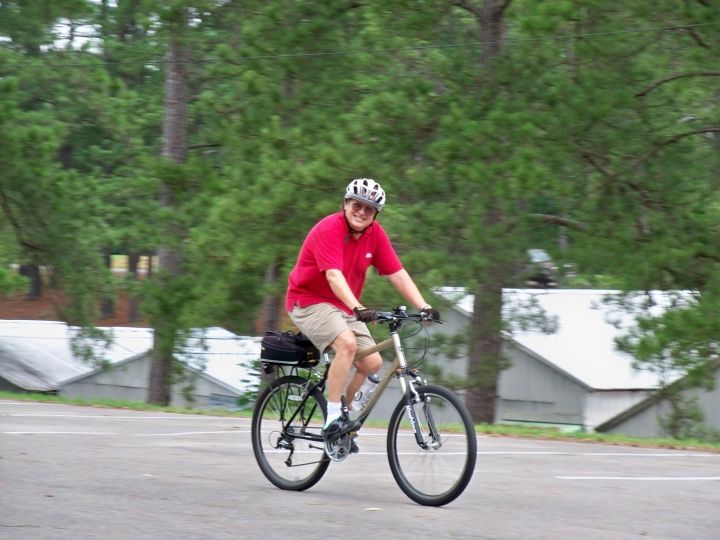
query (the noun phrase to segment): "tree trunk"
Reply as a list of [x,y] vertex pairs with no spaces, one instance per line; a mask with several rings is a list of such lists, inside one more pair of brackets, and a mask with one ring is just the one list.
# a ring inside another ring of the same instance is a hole
[[[135,281],[139,279],[138,269],[140,257],[139,253],[134,252],[129,254],[128,255],[128,272],[131,279]],[[128,298],[129,306],[129,322],[136,322],[140,320],[139,300],[134,294],[130,293]]]
[[[171,22],[170,40],[166,65],[163,135],[163,157],[177,163],[185,163],[187,148],[187,114],[188,86],[184,47],[181,41],[182,32],[186,25],[184,10],[180,8],[177,19]],[[171,396],[171,379],[173,355],[177,333],[177,313],[173,310],[162,310],[154,320],[154,336],[148,396],[148,402],[164,405],[169,405]],[[182,234],[177,225],[172,223],[167,227],[165,244],[158,248],[158,278],[164,285],[168,285],[181,274],[182,259],[181,244]],[[159,198],[161,206],[167,210],[170,216],[177,208],[177,199],[174,189],[179,189],[164,178],[160,187]]]
[[487,67],[499,54],[503,45],[505,31],[503,19],[504,10],[510,5],[511,0],[484,0],[480,12],[480,42],[482,43],[481,62],[483,67]]
[[471,384],[466,397],[466,402],[474,422],[491,423],[495,422],[495,404],[498,393],[498,377],[502,369],[501,350],[501,334],[502,284],[490,279],[478,285],[474,293],[474,307],[471,325],[471,340],[469,350],[468,378]]
[[454,5],[465,10],[473,16],[479,25],[479,40],[481,44],[481,68],[487,68],[492,61],[498,56],[502,48],[505,34],[505,28],[503,20],[504,11],[510,6],[512,0],[482,0],[479,5],[471,0],[455,0]]
[[[115,302],[113,297],[104,295],[101,301],[100,311],[101,311],[100,315],[102,319],[107,319],[113,317],[115,313]],[[103,260],[105,265],[109,272],[112,272],[112,258],[111,254],[109,250],[104,250],[103,255]]]
[[275,262],[271,262],[266,269],[265,278],[265,284],[268,291],[265,296],[262,303],[259,322],[257,330],[260,335],[269,330],[278,330],[280,323],[280,318],[281,298],[275,289],[277,284],[278,276],[278,264]]
[[[489,262],[475,291],[474,307],[471,325],[468,364],[468,378],[470,385],[466,399],[467,404],[474,421],[478,422],[493,423],[495,419],[495,407],[498,394],[498,379],[503,367],[501,350],[502,340],[502,292],[506,277],[513,274],[495,251],[491,240],[482,248]],[[462,1],[460,5],[475,14],[480,27],[479,35],[482,44],[481,57],[481,71],[489,69],[490,65],[501,52],[505,32],[503,16],[512,0],[483,0],[479,8],[468,1]],[[492,237],[492,229],[504,219],[500,210],[489,206],[484,220],[488,234]]]
[[172,368],[174,348],[175,336],[173,325],[165,319],[156,323],[154,326],[152,360],[149,379],[148,402],[160,405],[169,405],[171,400]]
[[467,395],[467,404],[474,422],[493,423],[495,419],[495,404],[498,393],[498,378],[503,367],[501,351],[502,339],[502,292],[506,277],[512,274],[500,253],[502,246],[495,246],[493,239],[494,235],[492,231],[501,223],[503,216],[502,211],[489,207],[484,222],[489,238],[481,248],[485,254],[488,262],[481,279],[474,292],[474,303],[470,334],[468,373],[468,379],[471,385]]
[[[258,334],[262,336],[267,330],[278,330],[280,326],[280,313],[282,296],[277,293],[276,288],[278,277],[278,262],[271,262],[266,269],[265,281],[267,292],[263,300],[260,316],[256,330]],[[264,387],[275,379],[277,374],[276,371],[267,374],[263,369],[260,370],[261,386]]]
[[40,269],[37,264],[24,264],[20,266],[19,271],[20,275],[27,277],[29,280],[29,288],[25,298],[27,300],[35,300],[42,297],[42,289],[43,289]]

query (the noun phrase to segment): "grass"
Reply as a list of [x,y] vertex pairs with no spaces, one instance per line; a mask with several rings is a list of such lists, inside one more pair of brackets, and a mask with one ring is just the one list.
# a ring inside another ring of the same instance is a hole
[[678,449],[720,453],[720,443],[693,439],[653,438],[631,437],[627,435],[577,431],[569,432],[554,428],[514,425],[496,424],[498,425],[476,424],[476,432],[494,436],[502,436],[537,439],[611,444],[621,446]]
[[30,401],[84,406],[100,408],[112,408],[133,410],[165,412],[181,414],[251,417],[251,410],[234,411],[224,408],[193,409],[182,407],[164,406],[149,404],[144,402],[113,399],[94,399],[72,398],[43,393],[19,393],[4,391],[0,391],[0,399],[8,399],[20,401]]
[[[631,437],[622,435],[587,432],[568,432],[555,428],[518,425],[491,424],[476,424],[476,433],[492,436],[594,443],[601,443],[622,446],[689,450],[720,453],[720,443],[692,439],[648,438]],[[251,417],[251,410],[233,411],[222,408],[194,409],[153,405],[142,402],[107,399],[90,399],[70,398],[40,393],[20,393],[0,391],[0,399],[42,402],[103,408],[116,408],[134,410],[167,412],[183,414],[223,416]],[[382,422],[372,421],[367,424],[380,428],[387,427]]]

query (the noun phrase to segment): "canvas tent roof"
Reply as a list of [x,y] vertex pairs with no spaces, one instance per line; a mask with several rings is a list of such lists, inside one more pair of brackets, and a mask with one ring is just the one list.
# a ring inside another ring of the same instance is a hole
[[[95,365],[86,362],[74,355],[71,349],[71,339],[77,330],[61,322],[0,320],[0,376],[21,388],[36,391],[53,391],[66,382],[77,380],[99,371]],[[240,391],[246,386],[243,381],[249,378],[249,362],[259,357],[260,339],[253,337],[241,337],[221,328],[195,330],[180,358],[192,367],[230,388]],[[113,338],[109,348],[96,347],[96,351],[101,352],[103,359],[113,364],[129,361],[150,351],[152,347],[153,332],[150,328],[115,327],[103,329],[109,330]]]
[[[504,306],[525,302],[529,299],[535,300],[546,314],[556,318],[557,331],[551,334],[513,329],[512,340],[544,361],[590,388],[595,390],[654,389],[660,386],[660,377],[655,373],[634,369],[632,356],[616,349],[614,340],[626,332],[635,322],[628,313],[622,313],[603,301],[606,297],[619,294],[618,291],[574,289],[504,289],[503,294]],[[444,287],[437,290],[436,294],[452,302],[455,309],[469,317],[473,312],[473,296],[468,294],[461,288]]]

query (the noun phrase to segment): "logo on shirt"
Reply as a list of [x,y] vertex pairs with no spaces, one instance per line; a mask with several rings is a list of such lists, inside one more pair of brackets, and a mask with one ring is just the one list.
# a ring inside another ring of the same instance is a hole
[[366,259],[368,259],[372,258],[372,254],[371,252],[367,252],[365,256]]

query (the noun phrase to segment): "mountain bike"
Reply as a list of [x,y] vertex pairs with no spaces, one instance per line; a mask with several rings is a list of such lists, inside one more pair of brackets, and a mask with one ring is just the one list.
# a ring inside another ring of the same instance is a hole
[[[391,472],[402,491],[412,500],[422,505],[441,506],[453,501],[465,490],[473,475],[477,453],[477,442],[473,423],[465,405],[454,393],[444,387],[428,384],[416,368],[408,366],[399,329],[408,322],[417,323],[427,333],[427,325],[430,321],[425,315],[408,313],[404,306],[378,313],[377,322],[388,326],[389,338],[356,354],[356,359],[393,347],[395,355],[392,365],[385,372],[357,420],[364,423],[391,381],[398,381],[403,395],[390,417],[387,432],[387,453]],[[251,433],[253,450],[260,469],[270,482],[281,489],[303,491],[315,485],[324,475],[332,461],[342,461],[350,456],[356,431],[345,435],[326,448],[322,433],[326,415],[326,400],[323,394],[330,363],[328,354],[319,355],[322,359],[274,362],[271,358],[262,360],[266,372],[278,371],[279,376],[260,393],[254,408]]]

